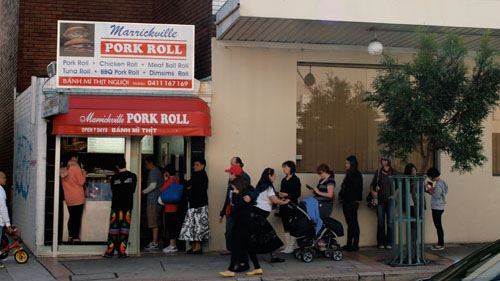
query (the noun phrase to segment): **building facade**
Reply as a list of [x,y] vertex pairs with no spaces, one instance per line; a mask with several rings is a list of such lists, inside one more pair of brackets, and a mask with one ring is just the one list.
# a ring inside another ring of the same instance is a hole
[[[46,123],[41,117],[42,89],[45,85],[46,65],[55,59],[57,20],[75,20],[189,24],[196,25],[196,78],[200,80],[211,75],[211,82],[201,82],[193,95],[204,100],[209,107],[211,135],[180,138],[170,136],[155,136],[155,143],[168,143],[169,161],[161,157],[162,146],[152,148],[160,163],[174,163],[187,174],[193,155],[206,157],[209,180],[209,200],[211,239],[207,245],[209,250],[221,250],[225,247],[224,236],[225,227],[218,222],[218,216],[223,204],[227,186],[227,176],[224,172],[233,156],[240,156],[245,163],[245,170],[256,184],[264,167],[273,167],[279,176],[275,185],[277,191],[282,177],[281,164],[287,160],[296,161],[303,186],[302,198],[310,195],[305,185],[316,185],[319,177],[313,172],[319,163],[327,163],[336,173],[336,195],[343,179],[344,159],[353,154],[359,158],[364,180],[363,197],[367,195],[374,170],[378,168],[380,155],[376,142],[378,125],[384,117],[361,102],[364,93],[369,90],[380,64],[381,55],[368,55],[367,46],[375,36],[397,58],[404,61],[412,58],[417,40],[416,29],[424,28],[443,37],[447,31],[459,34],[471,50],[477,48],[482,34],[491,29],[494,47],[500,47],[499,34],[500,25],[496,21],[500,5],[494,2],[446,1],[339,1],[315,0],[306,2],[298,0],[276,1],[253,0],[205,1],[123,1],[91,1],[82,9],[70,4],[54,5],[49,0],[43,4],[33,1],[21,1],[20,11],[17,86],[20,93],[16,99],[16,119],[21,131],[29,129],[31,144],[39,150],[27,164],[31,169],[33,183],[28,194],[23,188],[15,192],[14,221],[20,225],[21,233],[33,233],[23,238],[36,255],[99,253],[105,246],[97,244],[75,247],[61,243],[68,235],[64,233],[65,207],[57,190],[59,162],[63,151],[82,142],[72,134],[54,134],[54,122]],[[493,223],[500,207],[495,201],[500,195],[497,149],[500,130],[500,115],[494,113],[485,121],[484,152],[489,159],[484,166],[464,175],[450,172],[452,164],[447,155],[438,152],[433,160],[450,187],[447,208],[443,218],[446,242],[483,242],[498,239],[500,225]],[[148,154],[142,137],[126,136],[123,153],[130,161],[130,167],[143,181],[146,175],[141,168],[141,156]],[[360,208],[361,246],[376,245],[376,214],[363,203]],[[141,210],[133,216],[131,251],[138,254],[147,234],[141,231]],[[426,241],[430,243],[436,240],[429,209],[427,210]],[[332,217],[344,222],[340,204],[336,203]],[[270,215],[270,219],[280,234],[282,229],[278,218]],[[35,39],[38,30],[35,26],[44,26],[42,41]],[[78,102],[89,103],[70,95],[76,110]],[[141,206],[141,200],[136,191],[135,206]],[[80,136],[86,145],[92,136]],[[412,155],[411,161],[418,164],[421,159]],[[26,207],[34,204],[37,208],[28,212]],[[91,237],[103,234],[86,232]],[[405,163],[395,163],[398,170]]]

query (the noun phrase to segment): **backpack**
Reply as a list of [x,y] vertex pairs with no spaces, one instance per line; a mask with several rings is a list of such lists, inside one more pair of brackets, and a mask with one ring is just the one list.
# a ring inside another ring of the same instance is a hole
[[163,203],[170,204],[174,203],[178,203],[181,201],[184,187],[182,184],[178,184],[175,178],[174,179],[170,186],[163,191],[160,196]]

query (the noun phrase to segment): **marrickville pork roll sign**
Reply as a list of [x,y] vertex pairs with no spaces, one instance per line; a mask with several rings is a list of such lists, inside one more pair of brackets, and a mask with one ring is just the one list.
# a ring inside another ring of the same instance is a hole
[[144,24],[70,21],[58,21],[57,78],[57,88],[89,88],[187,91],[193,90],[194,63],[194,25],[184,25]]

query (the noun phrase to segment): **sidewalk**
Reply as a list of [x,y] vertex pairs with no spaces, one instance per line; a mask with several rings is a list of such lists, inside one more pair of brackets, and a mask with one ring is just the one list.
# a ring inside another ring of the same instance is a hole
[[248,279],[245,274],[239,274],[234,278],[226,278],[218,277],[217,272],[226,270],[230,256],[222,256],[216,253],[211,253],[200,256],[188,256],[183,253],[172,255],[156,253],[120,260],[116,258],[106,259],[99,257],[60,258],[40,258],[36,260],[32,258],[28,264],[18,266],[11,257],[4,261],[7,270],[0,270],[0,280],[16,281],[21,280],[62,280],[66,281],[97,280],[266,280],[364,280],[414,280],[431,275],[445,268],[458,259],[481,247],[481,245],[448,245],[444,251],[436,252],[428,251],[427,258],[432,261],[431,265],[415,267],[392,267],[385,264],[391,255],[391,250],[379,250],[375,248],[363,248],[357,253],[344,253],[344,260],[337,262],[316,255],[313,262],[307,264],[297,260],[290,255],[283,255],[286,259],[286,263],[272,264],[267,261],[269,257],[265,255],[259,256],[264,275]]

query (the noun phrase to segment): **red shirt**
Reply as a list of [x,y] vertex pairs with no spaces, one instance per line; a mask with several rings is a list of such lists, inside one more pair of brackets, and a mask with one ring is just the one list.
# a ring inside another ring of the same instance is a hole
[[[160,192],[162,192],[169,187],[172,183],[174,179],[175,179],[177,183],[179,183],[179,179],[175,176],[171,176],[168,180],[164,181],[164,185],[163,186],[160,190]],[[176,204],[165,204],[165,208],[164,212],[167,213],[174,213],[178,211],[178,205]]]

